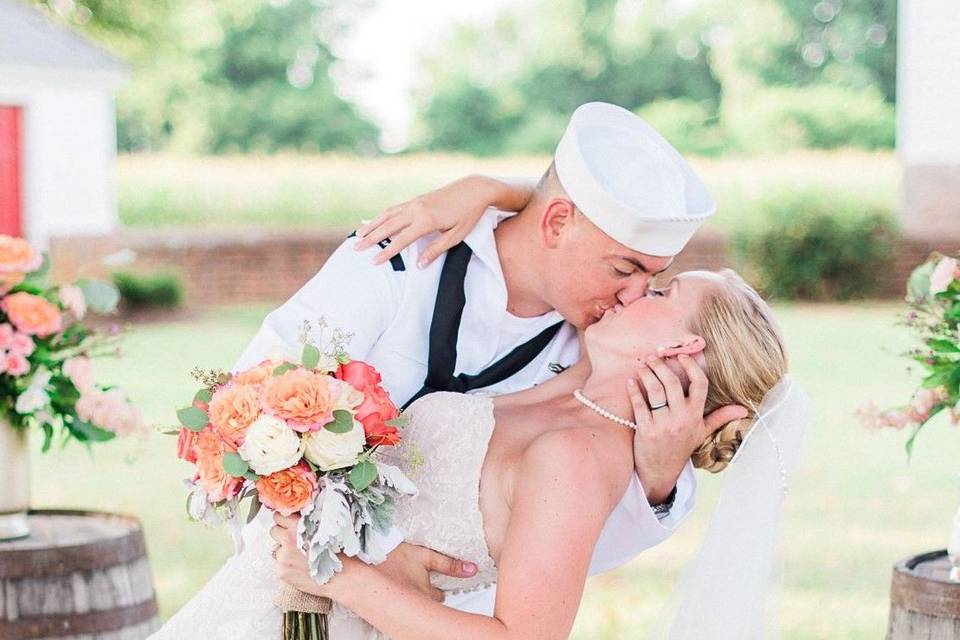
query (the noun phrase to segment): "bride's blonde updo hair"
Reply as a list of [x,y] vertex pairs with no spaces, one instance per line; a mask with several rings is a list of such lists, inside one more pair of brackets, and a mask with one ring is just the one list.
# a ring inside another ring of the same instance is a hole
[[704,355],[709,388],[705,408],[705,414],[729,404],[743,405],[751,412],[747,418],[729,423],[708,438],[691,456],[694,466],[717,474],[728,465],[748,432],[754,424],[758,409],[765,395],[787,373],[788,360],[782,334],[766,302],[734,271],[726,269],[719,272],[726,283],[706,290],[689,329],[706,340]]

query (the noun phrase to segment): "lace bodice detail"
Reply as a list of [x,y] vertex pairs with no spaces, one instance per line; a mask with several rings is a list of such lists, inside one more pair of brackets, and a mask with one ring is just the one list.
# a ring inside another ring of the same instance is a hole
[[496,582],[496,569],[487,547],[479,501],[479,488],[483,464],[494,426],[493,401],[490,397],[443,392],[436,392],[420,398],[405,411],[410,421],[403,434],[403,442],[384,459],[402,467],[419,489],[417,496],[399,501],[395,522],[403,532],[406,541],[431,548],[452,557],[477,563],[478,573],[470,579],[457,579],[435,574],[432,579],[434,585],[445,591],[470,590]]

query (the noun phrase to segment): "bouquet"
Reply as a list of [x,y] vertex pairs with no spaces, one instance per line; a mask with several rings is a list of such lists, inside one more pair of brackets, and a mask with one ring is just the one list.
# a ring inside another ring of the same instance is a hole
[[[398,444],[404,419],[382,386],[380,374],[366,362],[351,360],[344,348],[349,336],[337,331],[324,351],[309,340],[310,326],[306,322],[301,337],[303,347],[299,362],[267,360],[250,369],[235,373],[193,370],[202,386],[189,406],[179,410],[178,457],[196,465],[195,475],[188,481],[187,511],[192,519],[210,523],[227,522],[240,551],[241,510],[246,509],[246,521],[251,522],[262,506],[285,515],[301,514],[296,539],[307,558],[311,576],[322,585],[343,567],[338,554],[352,555],[374,565],[386,559],[385,536],[390,530],[396,500],[417,490],[400,469],[378,460],[377,449]],[[282,587],[276,603],[284,610],[282,638],[326,638],[330,601]]]
[[[910,434],[906,442],[906,451],[909,458],[918,435],[933,417],[945,411],[954,426],[960,425],[960,263],[953,257],[933,254],[928,260],[913,271],[908,281],[906,300],[910,308],[903,318],[902,324],[912,329],[923,346],[904,354],[923,369],[923,378],[908,404],[881,410],[869,402],[858,410],[861,421],[870,428],[909,429]],[[960,583],[960,509],[953,518],[953,527],[947,552],[952,564],[948,579]]]
[[117,436],[145,433],[142,415],[120,390],[95,383],[91,357],[117,353],[117,332],[101,335],[81,323],[89,308],[102,314],[115,310],[119,296],[112,284],[91,280],[81,280],[73,284],[50,286],[44,283],[50,261],[21,238],[0,235],[0,414],[15,429],[38,428],[43,431],[42,451],[47,452],[57,434],[63,443],[73,439],[85,444],[110,440]]
[[913,271],[908,281],[906,302],[910,306],[901,323],[913,330],[922,345],[903,354],[922,368],[923,378],[908,404],[881,410],[869,402],[857,411],[863,425],[873,428],[909,429],[910,434],[906,442],[906,453],[910,456],[916,437],[934,416],[946,410],[952,424],[960,424],[960,300],[960,263],[952,257],[933,254],[928,260]]

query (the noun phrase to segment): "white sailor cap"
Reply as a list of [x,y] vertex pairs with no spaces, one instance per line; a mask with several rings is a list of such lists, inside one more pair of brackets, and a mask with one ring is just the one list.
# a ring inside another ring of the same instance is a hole
[[707,188],[680,154],[650,125],[626,109],[609,103],[592,102],[581,105],[573,114],[555,152],[555,165],[559,181],[577,208],[609,236],[631,249],[653,256],[672,256],[678,254],[702,223],[715,212],[715,203]]

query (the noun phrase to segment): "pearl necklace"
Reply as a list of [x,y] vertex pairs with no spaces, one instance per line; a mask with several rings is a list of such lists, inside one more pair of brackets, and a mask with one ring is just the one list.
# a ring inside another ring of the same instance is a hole
[[576,389],[573,393],[574,398],[585,406],[601,416],[616,423],[634,430],[638,430],[638,425],[634,422],[627,420],[608,411],[598,405],[583,395],[581,389]]

